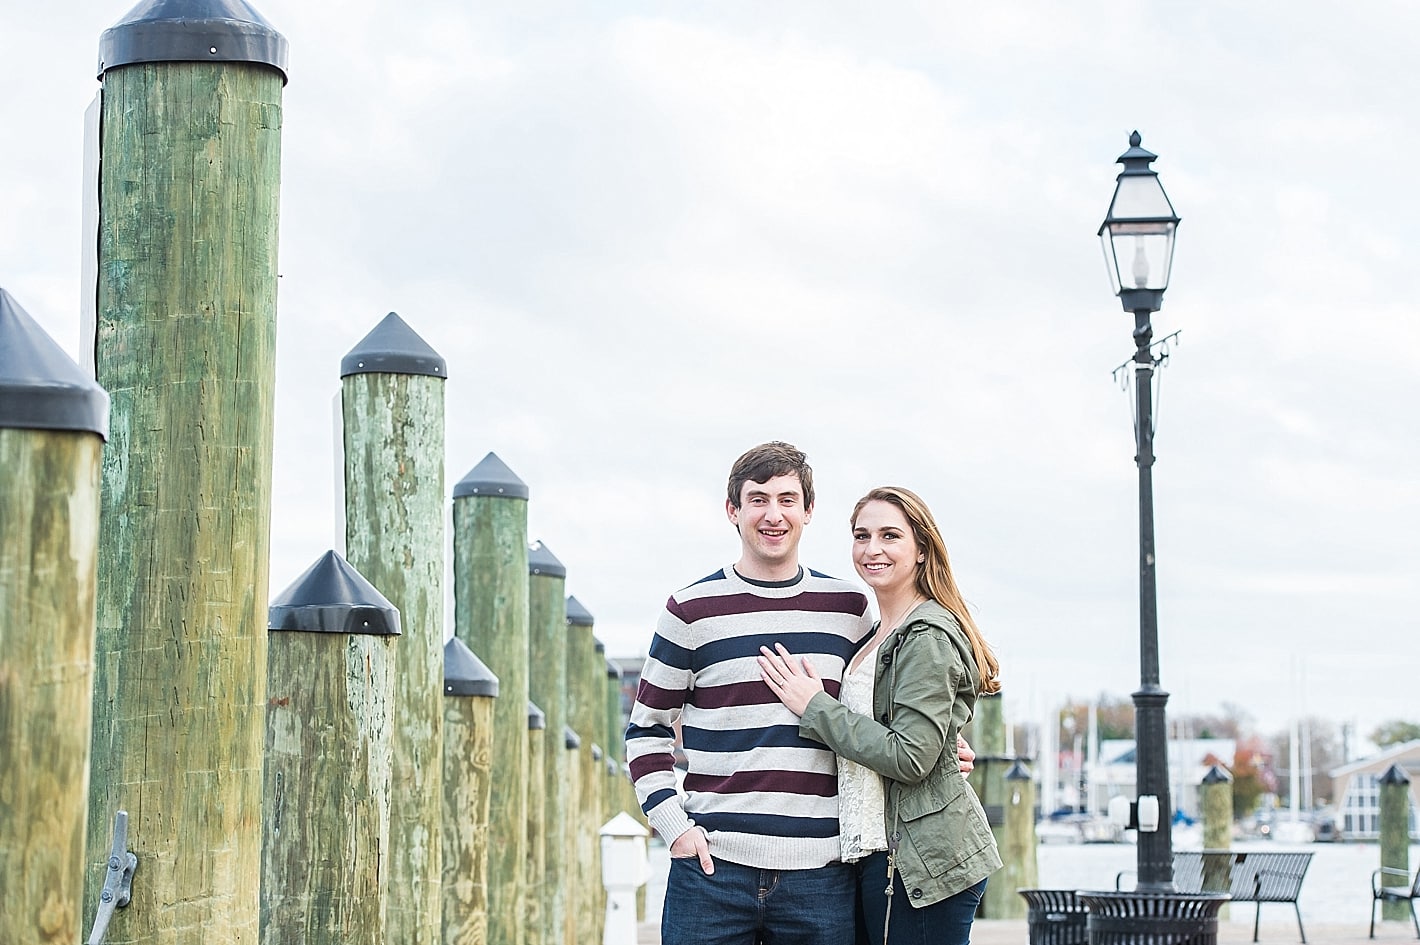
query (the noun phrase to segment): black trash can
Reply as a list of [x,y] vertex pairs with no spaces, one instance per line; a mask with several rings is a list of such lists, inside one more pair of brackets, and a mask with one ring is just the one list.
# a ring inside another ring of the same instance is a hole
[[1018,894],[1025,898],[1028,904],[1027,916],[1030,945],[1087,945],[1087,913],[1085,905],[1073,890],[1049,889],[1019,889]]
[[1231,897],[1226,894],[1157,893],[1134,891],[1130,892],[1080,892],[1076,895],[1083,902],[1088,913],[1087,928],[1087,945],[1217,945],[1218,911]]

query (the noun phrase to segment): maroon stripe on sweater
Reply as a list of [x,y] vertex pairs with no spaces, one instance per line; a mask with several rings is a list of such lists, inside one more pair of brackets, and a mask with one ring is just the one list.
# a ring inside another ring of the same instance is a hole
[[866,596],[855,592],[823,592],[805,591],[792,597],[782,599],[762,597],[750,594],[711,596],[678,602],[672,597],[666,608],[678,619],[686,623],[708,618],[770,612],[842,613],[861,616],[866,611]]
[[[698,687],[689,692],[689,704],[702,709],[715,709],[730,706],[769,705],[778,703],[779,699],[762,680],[709,687]],[[837,700],[841,686],[838,681],[825,679],[823,683],[825,692]],[[645,702],[639,694],[638,700]],[[643,680],[642,687],[647,685]]]
[[684,782],[685,790],[721,794],[739,794],[759,792],[773,792],[808,796],[833,797],[837,792],[837,776],[829,774],[776,770],[751,770],[738,772],[725,778],[703,775],[687,775]]
[[643,679],[639,684],[636,702],[645,706],[660,710],[667,710],[679,708],[685,704],[687,693],[684,689],[670,690],[655,686]]
[[672,755],[667,752],[650,754],[636,758],[628,762],[629,771],[633,781],[638,780],[645,775],[654,772],[671,771],[674,767]]

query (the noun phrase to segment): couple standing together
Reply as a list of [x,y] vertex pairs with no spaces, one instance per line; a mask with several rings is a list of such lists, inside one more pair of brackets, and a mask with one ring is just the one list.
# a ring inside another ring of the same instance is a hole
[[[969,614],[953,579],[942,538],[927,506],[906,488],[876,488],[856,504],[851,517],[854,567],[875,595],[880,622],[872,622],[865,596],[856,586],[800,566],[797,548],[814,506],[812,471],[803,453],[783,442],[755,446],[736,461],[729,476],[726,510],[741,539],[740,559],[670,596],[652,641],[626,735],[628,763],[644,813],[671,850],[661,935],[663,945],[908,945],[966,943],[987,876],[1002,865],[984,813],[963,775],[973,757],[959,737],[979,694],[999,691],[996,661]],[[673,751],[677,720],[688,767],[682,793],[677,790]]]

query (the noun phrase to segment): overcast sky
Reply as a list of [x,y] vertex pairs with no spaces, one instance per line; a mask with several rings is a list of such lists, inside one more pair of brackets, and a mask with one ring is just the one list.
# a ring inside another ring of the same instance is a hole
[[[1096,236],[1130,131],[1138,128],[1183,222],[1157,336],[1183,330],[1161,379],[1155,478],[1162,679],[1174,714],[1239,704],[1269,733],[1301,710],[1369,731],[1386,718],[1420,719],[1420,493],[1416,155],[1420,8],[1409,2],[1237,2],[783,3],[315,3],[261,0],[255,6],[291,43],[284,111],[272,587],[276,593],[335,541],[332,408],[341,356],[394,310],[448,360],[448,487],[492,449],[531,487],[530,528],[568,567],[568,589],[591,610],[610,656],[643,653],[665,596],[738,555],[722,506],[727,466],[748,445],[781,437],[807,450],[820,495],[802,555],[814,568],[851,578],[847,515],[856,497],[878,483],[906,484],[928,499],[943,526],[960,583],[1002,660],[1008,718],[1032,722],[1063,697],[1124,696],[1138,686],[1137,491],[1129,400],[1110,372],[1132,355],[1132,320],[1111,294]],[[95,95],[98,35],[129,12],[128,2],[0,3],[0,283],[72,353],[79,348],[83,112]],[[1303,696],[1288,682],[1295,662],[1308,683]]]

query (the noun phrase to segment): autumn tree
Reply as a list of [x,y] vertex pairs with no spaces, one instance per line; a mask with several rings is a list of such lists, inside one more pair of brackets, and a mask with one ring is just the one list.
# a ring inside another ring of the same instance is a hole
[[1382,748],[1414,740],[1420,739],[1420,723],[1398,720],[1391,720],[1381,724],[1370,736],[1370,740]]

